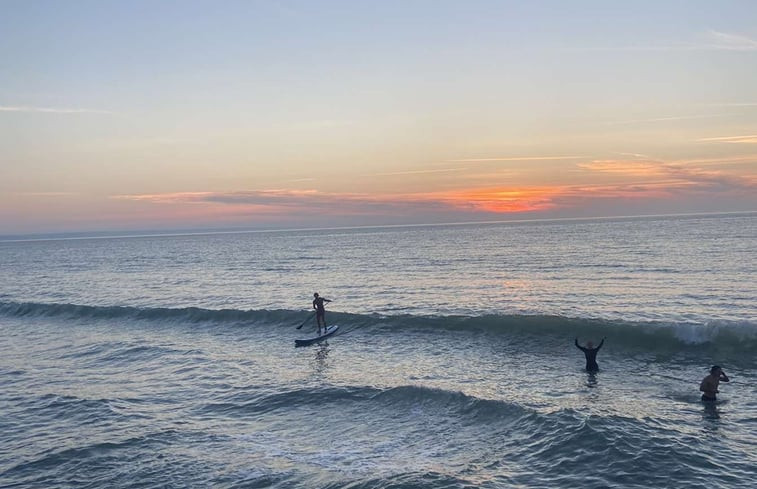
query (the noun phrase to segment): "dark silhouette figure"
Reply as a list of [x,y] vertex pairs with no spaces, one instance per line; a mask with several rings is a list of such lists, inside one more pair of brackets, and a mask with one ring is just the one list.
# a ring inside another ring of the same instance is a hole
[[729,379],[720,366],[715,365],[710,370],[710,374],[703,379],[700,385],[700,389],[703,393],[701,400],[705,402],[714,402],[717,400],[716,395],[719,391],[718,388],[720,382],[729,382]]
[[605,338],[602,339],[599,345],[595,348],[593,348],[593,343],[590,341],[587,342],[585,347],[580,346],[576,337],[575,341],[575,345],[578,349],[582,350],[586,358],[586,371],[591,372],[595,372],[599,370],[598,365],[596,361],[596,355],[599,350],[603,345]]
[[325,314],[325,309],[324,302],[332,302],[328,299],[324,298],[321,298],[317,292],[314,294],[313,307],[316,311],[316,317],[318,328],[318,334],[320,337],[321,331],[321,326],[323,326],[325,332],[326,327]]

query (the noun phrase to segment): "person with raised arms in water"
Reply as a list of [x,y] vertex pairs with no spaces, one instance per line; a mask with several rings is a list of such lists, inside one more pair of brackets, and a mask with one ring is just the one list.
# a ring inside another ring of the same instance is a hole
[[593,349],[593,343],[590,341],[587,342],[585,347],[580,346],[576,337],[575,341],[575,345],[578,349],[582,350],[586,358],[586,371],[591,372],[597,372],[599,369],[598,365],[596,361],[596,355],[599,350],[603,345],[605,338],[603,338],[597,347]]
[[729,378],[725,374],[720,366],[715,365],[711,367],[710,374],[705,377],[700,384],[699,390],[703,392],[701,400],[705,402],[714,402],[717,400],[716,395],[719,391],[718,388],[720,382],[729,382]]
[[314,293],[313,307],[316,311],[316,319],[318,327],[318,335],[321,336],[321,325],[323,325],[324,333],[326,332],[325,309],[324,302],[331,302],[331,300],[324,298],[320,297],[318,293]]

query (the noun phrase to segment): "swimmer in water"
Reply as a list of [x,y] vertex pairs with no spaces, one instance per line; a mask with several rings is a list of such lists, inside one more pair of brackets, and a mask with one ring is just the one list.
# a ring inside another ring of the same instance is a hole
[[701,400],[705,402],[714,402],[717,400],[716,395],[719,391],[718,388],[720,382],[729,382],[729,379],[720,366],[714,365],[710,370],[710,374],[704,378],[700,384],[699,390],[703,392]]
[[605,338],[602,339],[599,345],[595,348],[593,348],[593,343],[590,341],[587,342],[585,347],[580,346],[576,337],[575,341],[575,345],[578,349],[582,350],[585,355],[586,359],[586,371],[591,372],[597,372],[599,369],[598,365],[596,361],[596,355],[599,350],[603,345]]

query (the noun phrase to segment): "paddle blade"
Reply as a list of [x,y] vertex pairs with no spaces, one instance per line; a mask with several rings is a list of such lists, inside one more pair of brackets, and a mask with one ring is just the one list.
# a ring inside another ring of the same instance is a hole
[[310,321],[315,314],[314,314],[310,316],[309,316],[304,322],[295,328],[298,329],[298,330],[302,328],[306,323]]

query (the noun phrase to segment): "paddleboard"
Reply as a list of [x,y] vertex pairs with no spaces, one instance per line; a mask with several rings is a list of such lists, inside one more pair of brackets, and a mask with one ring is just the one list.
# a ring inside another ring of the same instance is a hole
[[326,328],[325,332],[319,336],[316,336],[312,338],[304,339],[295,339],[295,347],[306,346],[317,343],[333,335],[338,329],[338,325],[331,325]]

